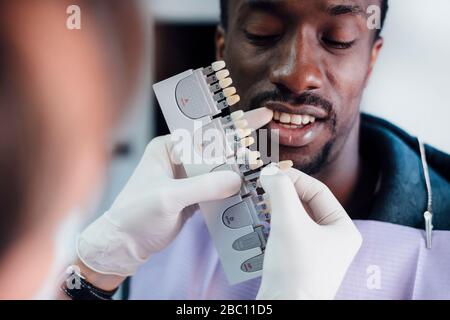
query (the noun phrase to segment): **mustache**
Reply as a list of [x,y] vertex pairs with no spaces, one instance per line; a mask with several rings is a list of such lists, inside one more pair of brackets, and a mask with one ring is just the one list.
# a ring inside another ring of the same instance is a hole
[[272,91],[268,91],[260,93],[253,97],[250,101],[250,106],[253,108],[257,108],[263,105],[268,102],[278,102],[287,103],[293,105],[308,105],[320,107],[325,110],[330,115],[333,109],[333,105],[331,102],[319,95],[311,92],[304,92],[299,95],[294,94],[290,92],[284,92],[278,89]]

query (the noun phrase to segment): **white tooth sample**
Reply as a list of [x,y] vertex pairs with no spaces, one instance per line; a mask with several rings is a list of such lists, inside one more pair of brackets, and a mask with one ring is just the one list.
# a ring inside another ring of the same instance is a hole
[[248,163],[251,164],[258,164],[258,161],[261,155],[260,152],[256,151],[251,151],[249,154],[248,159]]
[[223,93],[225,97],[229,97],[235,94],[236,92],[236,88],[234,87],[228,87],[230,88],[225,88],[223,91]]
[[241,120],[234,122],[235,127],[240,129],[244,129],[248,127],[248,121],[244,119],[242,120]]
[[224,70],[222,70],[216,73],[216,76],[218,80],[220,80],[224,79],[230,75],[229,71],[226,69]]
[[224,68],[225,68],[226,64],[224,61],[217,61],[212,64],[212,66],[213,70],[217,72],[218,71]]
[[246,154],[250,151],[248,148],[243,147],[239,148],[236,152],[236,158],[239,160],[245,158]]
[[231,120],[236,121],[240,119],[245,115],[244,111],[240,110],[233,112],[230,116]]
[[234,105],[240,101],[240,96],[238,95],[235,95],[231,96],[227,98],[227,102],[229,106],[233,106]]
[[251,129],[237,129],[236,132],[240,139],[242,139],[249,136],[252,132]]
[[263,166],[264,164],[262,160],[257,160],[259,161],[255,161],[257,162],[253,164],[250,164],[250,168],[251,170],[255,170]]
[[315,117],[310,116],[310,122],[313,123],[314,123],[316,119],[315,118]]
[[276,111],[275,110],[273,117],[274,119],[278,121],[280,118],[280,112]]
[[285,113],[281,113],[280,120],[281,123],[290,123],[291,121],[291,116],[289,114]]
[[254,164],[258,164],[258,161],[261,155],[258,151],[252,151],[246,148],[243,148],[246,150],[238,150],[237,155],[236,153],[238,164],[249,164],[247,165]]
[[248,147],[254,144],[255,142],[254,138],[252,137],[247,137],[243,139],[240,142],[243,147]]
[[296,125],[302,125],[302,123],[303,119],[301,115],[296,114],[292,116],[291,117],[291,123],[295,124]]
[[226,78],[219,81],[219,86],[223,89],[227,88],[228,87],[232,84],[232,79],[230,78]]
[[287,161],[282,161],[278,163],[278,167],[283,171],[287,171],[289,169],[293,167],[293,162],[290,160],[285,160]]

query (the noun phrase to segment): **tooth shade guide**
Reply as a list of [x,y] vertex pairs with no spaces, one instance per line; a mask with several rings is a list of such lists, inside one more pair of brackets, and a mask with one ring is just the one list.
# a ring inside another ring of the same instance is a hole
[[219,81],[219,80],[215,74],[212,75],[207,78],[207,83],[211,85],[212,84]]
[[231,121],[227,122],[224,124],[224,128],[231,130],[244,129],[248,127],[248,121],[246,120],[239,120],[235,122]]
[[222,88],[219,84],[220,83],[217,83],[210,85],[210,88],[211,92],[215,93],[223,89]]
[[229,71],[225,69],[226,70],[222,70],[216,73],[215,75],[218,80],[220,80],[224,79],[230,75]]
[[280,162],[279,161],[278,166],[281,171],[285,171],[288,170],[293,167],[293,161],[289,160],[284,161]]
[[231,120],[236,121],[239,119],[243,118],[245,113],[243,112],[245,111],[239,110],[235,112],[234,111],[231,115],[230,114]]
[[226,100],[223,100],[219,102],[218,101],[217,106],[220,110],[228,108],[229,106]]
[[250,151],[249,149],[245,148],[244,149],[245,151],[238,150],[236,154],[236,160],[238,164],[241,164],[248,165],[251,170],[253,166],[259,166],[261,163],[260,157],[260,153],[257,151]]
[[213,65],[211,66],[213,70],[217,72],[218,71],[225,68],[226,67],[226,63],[224,61],[220,60],[221,61],[217,61],[211,64]]
[[244,179],[245,181],[249,181],[257,179],[259,179],[259,178],[261,174],[261,172],[260,171],[256,171],[258,172],[251,173],[244,175]]
[[240,96],[238,95],[233,95],[229,97],[226,100],[229,106],[232,106],[236,104],[240,101]]
[[209,75],[214,73],[215,72],[212,66],[209,66],[203,69],[203,73],[205,76],[209,76]]
[[252,132],[251,129],[237,129],[236,132],[239,138],[242,139],[247,137],[251,135]]
[[238,128],[242,128],[241,129],[248,127],[248,121],[244,119],[243,120],[239,120],[235,122],[234,121],[234,125]]
[[235,94],[236,94],[236,88],[234,87],[228,87],[230,88],[225,88],[223,91],[223,93],[225,97],[229,97]]
[[213,98],[216,101],[220,101],[226,98],[226,97],[223,91],[220,91],[214,95]]
[[220,88],[224,89],[230,86],[233,82],[231,78],[226,78],[219,81]]
[[254,138],[252,137],[247,137],[245,138],[241,140],[240,139],[240,143],[242,147],[248,147],[254,144],[255,142]]

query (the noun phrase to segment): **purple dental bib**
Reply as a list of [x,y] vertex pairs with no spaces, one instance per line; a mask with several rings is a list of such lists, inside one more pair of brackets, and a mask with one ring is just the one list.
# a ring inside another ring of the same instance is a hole
[[[408,227],[375,221],[354,221],[364,240],[361,248],[348,271],[336,298],[341,299],[450,299],[450,231],[434,231],[432,249],[426,249],[424,231]],[[232,286],[228,285],[216,252],[200,213],[195,215],[186,224],[176,240],[165,250],[151,257],[132,279],[130,285],[130,299],[237,299],[255,299],[261,279],[255,279]]]

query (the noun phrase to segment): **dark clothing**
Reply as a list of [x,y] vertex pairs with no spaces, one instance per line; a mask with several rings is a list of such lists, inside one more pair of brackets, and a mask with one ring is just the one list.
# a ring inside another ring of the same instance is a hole
[[[379,166],[381,177],[374,199],[366,219],[393,223],[416,228],[424,228],[424,220],[423,215],[427,208],[428,193],[426,187],[418,140],[394,125],[384,120],[363,113],[361,121],[361,152],[363,157],[372,157]],[[450,156],[430,146],[425,146],[432,191],[433,224],[435,230],[450,230]]]

